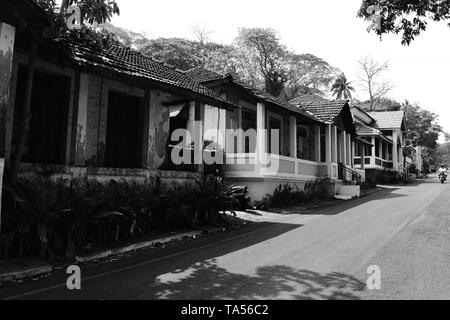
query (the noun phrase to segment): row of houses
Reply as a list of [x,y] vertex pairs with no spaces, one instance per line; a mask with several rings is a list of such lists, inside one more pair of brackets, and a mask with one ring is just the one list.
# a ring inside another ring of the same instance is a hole
[[[84,43],[70,42],[62,50],[60,45],[45,37],[49,25],[46,16],[33,0],[0,0],[2,8],[0,15],[0,177],[2,182],[4,166],[12,161],[20,138],[21,122],[28,115],[23,113],[27,95],[31,97],[31,119],[20,171],[21,175],[42,174],[69,179],[94,179],[100,181],[123,179],[143,184],[159,184],[169,188],[173,185],[193,184],[205,174],[222,174],[226,183],[248,185],[252,200],[260,200],[281,184],[290,183],[301,186],[311,180],[325,179],[329,181],[329,196],[353,196],[359,193],[357,182],[376,179],[382,173],[403,174],[405,169],[403,151],[406,129],[405,112],[366,112],[346,101],[331,101],[316,95],[306,95],[287,103],[249,86],[228,75],[222,75],[200,67],[185,72],[113,42],[99,48]],[[172,141],[173,134],[182,128],[201,142],[179,148],[181,139]],[[179,163],[171,156],[177,152],[201,161]],[[203,159],[206,152],[222,161],[206,164]],[[245,133],[251,130],[257,131],[254,144]],[[30,71],[33,75],[31,86],[29,80]],[[244,134],[226,134],[230,131]]]

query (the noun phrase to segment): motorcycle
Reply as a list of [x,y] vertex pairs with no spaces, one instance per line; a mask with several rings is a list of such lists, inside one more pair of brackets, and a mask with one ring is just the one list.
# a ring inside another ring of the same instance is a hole
[[447,179],[447,174],[445,173],[440,173],[439,175],[439,179],[442,185],[443,183],[444,185],[444,183]]

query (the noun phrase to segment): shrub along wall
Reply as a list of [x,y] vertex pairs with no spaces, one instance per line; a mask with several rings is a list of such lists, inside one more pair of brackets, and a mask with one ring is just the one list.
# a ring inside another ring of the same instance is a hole
[[103,184],[95,181],[77,180],[70,181],[61,179],[56,182],[41,176],[36,176],[32,178],[22,179],[14,186],[7,183],[2,201],[3,206],[2,233],[0,239],[0,259],[30,256],[57,258],[73,258],[77,252],[94,247],[114,243],[157,232],[193,227],[198,225],[225,226],[226,222],[225,210],[246,209],[249,200],[246,187],[224,187],[220,179],[212,177],[205,177],[196,188],[177,188],[164,192],[158,187],[150,189],[144,186],[124,181],[113,181]]
[[285,208],[291,206],[300,205],[316,199],[327,199],[327,187],[330,183],[330,179],[320,179],[315,181],[311,181],[305,184],[305,185],[302,191],[298,186],[290,184],[279,185],[272,195],[267,195],[262,201],[255,203],[255,208],[263,210],[273,208]]

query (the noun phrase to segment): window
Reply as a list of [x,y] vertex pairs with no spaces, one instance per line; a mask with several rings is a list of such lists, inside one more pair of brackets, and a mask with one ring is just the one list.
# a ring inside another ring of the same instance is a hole
[[[255,111],[250,110],[246,109],[242,109],[242,128],[244,132],[251,129],[256,130],[257,128],[257,115]],[[249,138],[246,138],[244,142],[244,152],[247,153],[253,153],[257,150],[250,150],[250,143]],[[254,143],[256,146],[256,141]]]
[[365,144],[365,155],[366,157],[370,157],[373,156],[372,153],[372,146],[370,145]]
[[[67,119],[70,91],[70,78],[66,76],[60,76],[39,71],[35,71],[31,101],[31,118],[28,136],[25,145],[25,151],[23,157],[23,162],[50,164],[63,164],[65,161],[65,153],[67,133]],[[20,129],[20,122],[23,116],[24,101],[27,72],[27,68],[20,66],[18,72],[15,109],[14,114],[12,149],[15,150],[19,136]]]
[[380,156],[380,141],[377,139],[375,139],[375,156],[378,157]]
[[308,136],[308,134],[307,130],[303,127],[298,127],[297,130],[297,158],[306,160],[307,156]]
[[[276,154],[280,155],[282,147],[282,130],[281,120],[277,118],[273,117],[269,117],[269,131],[268,144],[269,148],[268,149],[270,154]],[[276,130],[278,130],[279,139],[278,144],[278,146],[272,146],[272,136],[274,136]]]

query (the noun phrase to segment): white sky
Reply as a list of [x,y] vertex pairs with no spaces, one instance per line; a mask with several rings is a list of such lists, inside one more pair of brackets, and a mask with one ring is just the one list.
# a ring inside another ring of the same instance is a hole
[[[329,0],[230,0],[226,1],[208,0],[178,0],[160,1],[138,0],[117,0],[122,14],[112,20],[112,24],[137,32],[145,32],[149,38],[166,37],[178,37],[194,39],[191,28],[195,25],[206,25],[208,30],[212,30],[211,41],[222,43],[230,43],[236,36],[239,27],[272,27],[280,32],[282,42],[298,53],[310,53],[320,57],[344,72],[349,80],[356,80],[358,72],[357,60],[367,55],[373,56],[375,60],[390,61],[390,68],[385,74],[385,78],[396,86],[389,96],[399,101],[408,100],[419,103],[422,107],[439,114],[440,124],[450,133],[450,104],[448,94],[450,90],[450,30],[445,23],[430,23],[428,29],[408,47],[401,46],[400,36],[391,35],[383,37],[382,41],[373,33],[366,33],[368,23],[356,16],[362,0],[347,0],[343,1]],[[354,97],[366,100],[368,95],[358,89]]]

